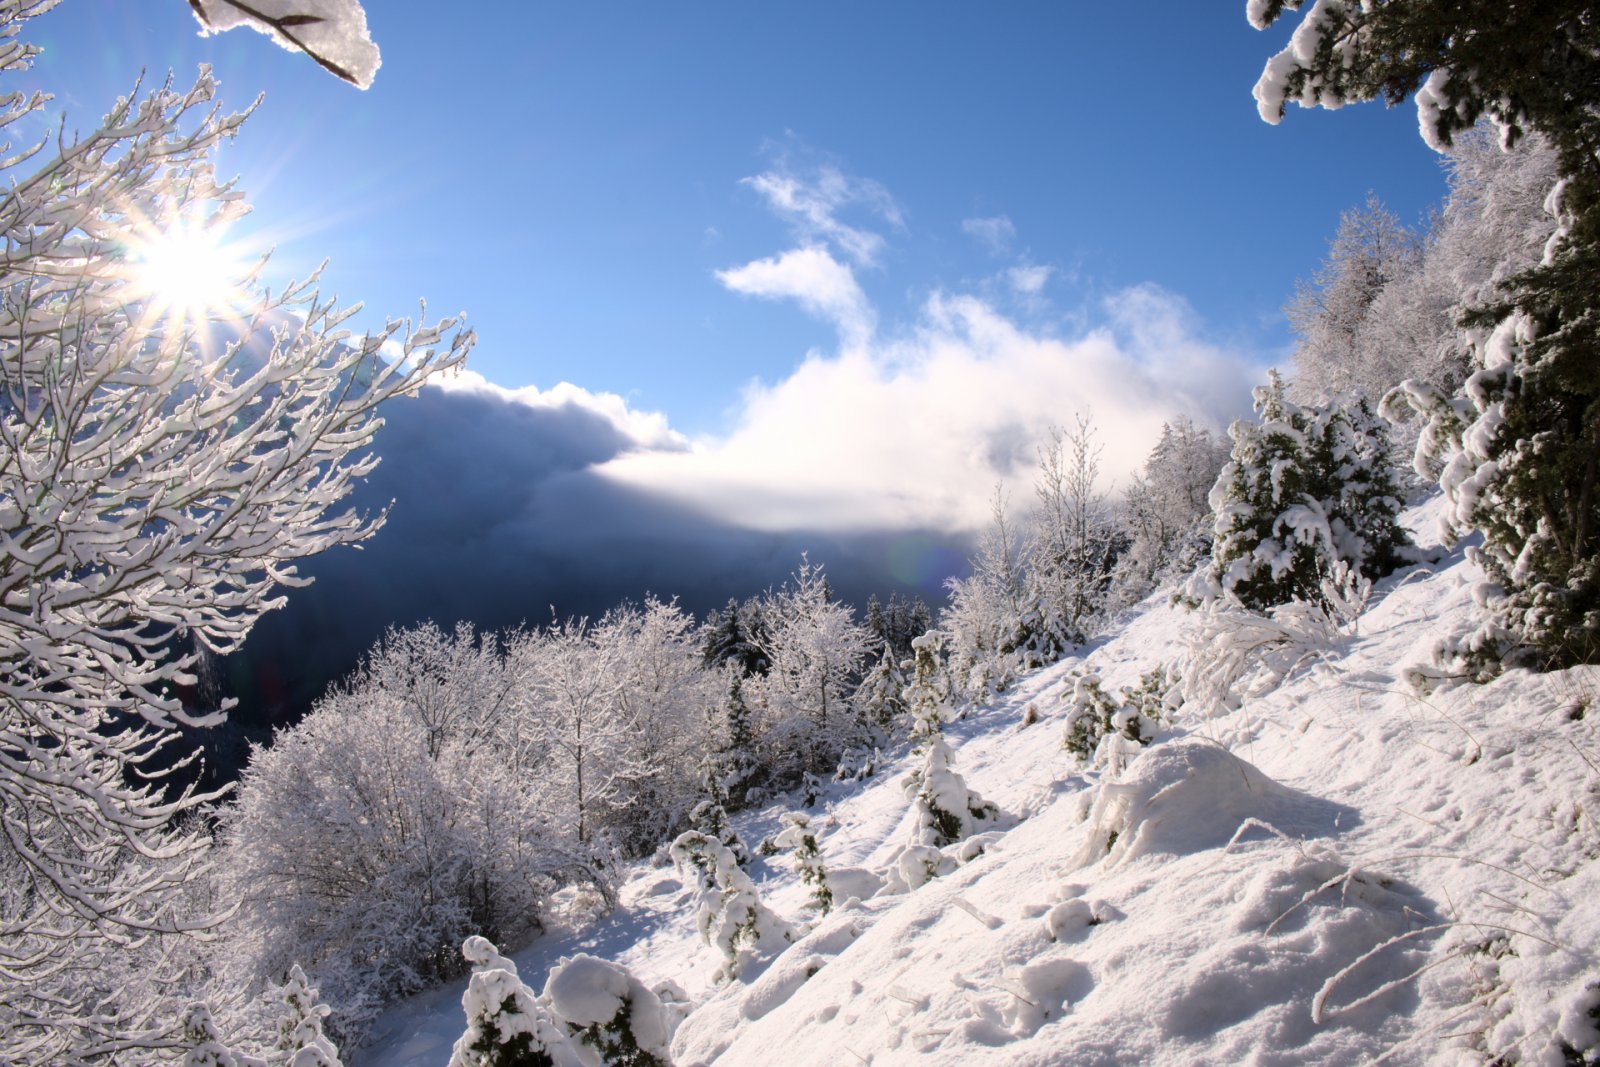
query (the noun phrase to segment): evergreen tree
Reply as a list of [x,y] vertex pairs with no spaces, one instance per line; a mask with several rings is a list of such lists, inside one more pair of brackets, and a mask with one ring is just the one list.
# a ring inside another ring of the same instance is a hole
[[862,721],[863,733],[881,740],[892,736],[906,713],[904,690],[906,683],[895,653],[885,647],[876,664],[863,681],[853,701]]
[[[1269,60],[1255,91],[1263,118],[1276,123],[1289,100],[1328,107],[1383,96],[1391,105],[1415,92],[1422,136],[1442,152],[1485,115],[1498,127],[1507,146],[1536,131],[1554,148],[1560,178],[1548,201],[1560,224],[1540,264],[1505,281],[1496,299],[1476,309],[1464,320],[1475,369],[1458,402],[1436,389],[1408,386],[1407,395],[1431,420],[1424,438],[1435,445],[1457,527],[1484,531],[1480,560],[1504,593],[1490,602],[1493,618],[1473,644],[1482,657],[1522,656],[1548,666],[1600,661],[1600,285],[1600,12],[1594,4],[1546,0],[1508,5],[1497,0],[1423,0],[1360,3],[1321,1],[1298,27],[1291,46]],[[1259,28],[1273,23],[1296,0],[1251,0],[1249,14]]]
[[907,694],[917,747],[923,758],[921,765],[907,776],[903,789],[916,814],[912,846],[940,848],[963,840],[1000,817],[999,808],[969,789],[961,775],[952,769],[953,755],[944,737],[944,725],[950,715],[950,683],[942,664],[943,634],[932,630],[914,641],[915,673]]
[[819,915],[826,916],[833,906],[833,896],[815,832],[807,815],[802,812],[788,812],[782,818],[784,828],[774,841],[778,846],[792,849],[796,869],[803,883],[811,888],[812,906],[818,909]]
[[659,997],[622,966],[581,952],[572,958],[563,957],[550,971],[542,995],[576,1046],[581,1046],[580,1059],[607,1067],[670,1067],[668,1046],[673,1026]]
[[1321,601],[1323,584],[1341,561],[1367,579],[1386,575],[1401,562],[1408,541],[1396,518],[1401,505],[1393,478],[1385,429],[1364,400],[1330,407],[1299,406],[1286,398],[1283,380],[1273,371],[1266,386],[1255,389],[1258,424],[1238,420],[1230,430],[1234,443],[1232,458],[1219,477],[1211,498],[1216,517],[1212,580],[1222,593],[1258,611],[1293,600]]
[[323,1033],[323,1021],[330,1013],[330,1008],[319,1000],[317,989],[311,987],[302,968],[297,964],[292,966],[281,992],[284,1008],[280,1021],[276,1047],[288,1067],[341,1067],[337,1046]]
[[751,710],[744,694],[744,679],[738,667],[728,669],[728,687],[726,697],[714,715],[719,721],[714,723],[711,733],[718,747],[707,758],[705,765],[706,790],[711,800],[736,812],[749,806],[757,792],[763,775],[763,769],[757,753]]

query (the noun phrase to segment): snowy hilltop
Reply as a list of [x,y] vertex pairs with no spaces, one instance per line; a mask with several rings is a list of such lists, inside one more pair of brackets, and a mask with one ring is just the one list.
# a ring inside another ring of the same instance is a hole
[[[1456,1063],[1466,1057],[1526,1063],[1578,1063],[1600,1035],[1600,776],[1592,704],[1600,693],[1600,673],[1591,667],[1541,674],[1512,670],[1486,685],[1427,688],[1435,647],[1473,627],[1482,572],[1460,552],[1403,570],[1372,588],[1360,610],[1282,622],[1275,643],[1154,595],[1083,653],[1022,677],[1004,696],[942,727],[955,773],[1000,813],[997,824],[937,850],[934,875],[914,889],[895,883],[899,861],[926,833],[906,779],[927,764],[926,752],[904,751],[863,782],[832,785],[805,814],[822,868],[875,876],[878,892],[835,896],[824,916],[790,848],[750,861],[749,886],[794,937],[749,954],[731,979],[725,954],[701,935],[702,895],[684,868],[644,862],[626,874],[615,910],[603,916],[570,898],[564,918],[514,958],[532,991],[559,960],[586,952],[614,961],[676,1008],[671,1063],[700,1064]],[[459,982],[390,1009],[357,1064],[402,1067],[443,1064],[465,1026]],[[1112,728],[1086,759],[1064,746],[1087,690],[1134,695],[1156,667],[1178,680],[1147,746]],[[785,839],[782,803],[732,820],[742,840]],[[1257,643],[1237,678],[1196,675],[1229,641]],[[1439,500],[1402,516],[1419,543],[1436,527]]]

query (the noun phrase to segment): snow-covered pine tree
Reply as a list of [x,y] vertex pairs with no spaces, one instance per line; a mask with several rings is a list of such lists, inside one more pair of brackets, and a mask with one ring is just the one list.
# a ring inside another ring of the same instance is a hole
[[952,768],[953,756],[944,737],[944,725],[950,715],[950,686],[941,661],[943,633],[930,631],[912,642],[915,659],[915,673],[907,694],[917,747],[922,754],[922,764],[908,775],[902,788],[915,813],[912,845],[939,848],[963,840],[999,819],[999,808],[968,788],[962,776]]
[[[1328,107],[1382,96],[1393,103],[1415,93],[1421,134],[1441,152],[1486,115],[1510,147],[1530,131],[1542,134],[1556,152],[1559,180],[1547,201],[1559,224],[1540,264],[1505,281],[1496,297],[1463,320],[1476,371],[1465,385],[1464,405],[1436,389],[1407,390],[1433,424],[1423,436],[1443,448],[1441,484],[1454,506],[1456,524],[1485,533],[1480,560],[1503,592],[1489,601],[1492,616],[1470,650],[1485,660],[1508,656],[1546,667],[1600,661],[1600,318],[1600,168],[1600,26],[1588,4],[1506,5],[1485,0],[1456,4],[1323,2],[1301,21],[1290,46],[1270,59],[1255,89],[1261,116],[1279,122],[1289,100]],[[1250,0],[1249,16],[1262,29],[1299,4],[1281,0]]]
[[567,1036],[546,1007],[519,978],[515,964],[501,955],[493,943],[476,935],[466,940],[462,954],[474,968],[462,1001],[468,1027],[454,1044],[448,1067],[581,1067],[581,1062]]
[[693,878],[699,891],[698,926],[703,940],[722,954],[723,962],[716,974],[718,982],[736,979],[748,962],[757,956],[777,953],[796,938],[797,931],[763,903],[753,882],[740,867],[733,853],[717,840],[695,830],[680,835],[669,848],[676,867],[685,878]]
[[299,963],[291,967],[280,994],[284,1006],[279,1022],[278,1036],[275,1047],[285,1067],[341,1067],[337,1046],[323,1032],[323,1021],[332,1010],[320,1001],[317,988],[311,987]]
[[1403,561],[1408,540],[1397,518],[1401,503],[1394,481],[1386,430],[1363,400],[1325,407],[1303,406],[1288,400],[1283,379],[1273,370],[1267,384],[1254,390],[1258,422],[1236,421],[1230,429],[1234,450],[1210,495],[1216,523],[1211,580],[1222,595],[1259,611],[1291,600],[1320,601],[1324,581],[1342,561],[1368,580],[1386,575]]
[[895,652],[886,646],[875,665],[863,680],[853,699],[865,732],[879,742],[895,735],[907,713],[904,692],[906,682]]
[[1067,700],[1066,728],[1062,746],[1082,761],[1092,760],[1117,772],[1138,749],[1151,744],[1162,721],[1170,717],[1172,708],[1181,702],[1164,668],[1158,668],[1142,676],[1139,685],[1132,689],[1124,688],[1119,699],[1106,692],[1099,675],[1091,671],[1074,672],[1073,689]]
[[572,1042],[578,1058],[586,1067],[670,1067],[669,1046],[676,1017],[667,1011],[658,996],[622,966],[581,952],[573,957],[562,957],[549,973],[542,995]]
[[724,806],[715,799],[707,799],[696,806],[690,813],[691,828],[719,842],[731,851],[741,867],[747,867],[751,859],[749,849],[729,821]]
[[782,817],[783,829],[774,840],[778,847],[791,848],[796,870],[803,883],[811,888],[812,905],[825,917],[833,905],[833,896],[815,832],[808,816],[802,812],[789,812]]
[[757,750],[752,713],[745,696],[745,676],[737,665],[726,668],[727,689],[724,699],[712,713],[713,721],[709,733],[716,747],[706,758],[704,765],[706,788],[711,800],[736,812],[750,805],[758,794],[764,771]]

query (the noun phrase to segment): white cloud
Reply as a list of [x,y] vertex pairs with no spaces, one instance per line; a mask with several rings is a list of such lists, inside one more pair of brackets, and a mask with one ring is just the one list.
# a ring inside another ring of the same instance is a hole
[[671,429],[665,414],[633,410],[618,394],[592,392],[567,382],[561,382],[544,391],[534,386],[508,388],[492,383],[476,372],[462,368],[435,376],[428,381],[448,392],[475,393],[541,410],[573,406],[594,414],[608,422],[638,450],[681,451],[688,449],[688,441],[684,436]]
[[822,245],[811,245],[715,273],[718,280],[729,289],[743,294],[774,299],[793,298],[810,312],[834,324],[839,332],[841,342],[848,348],[866,343],[874,328],[874,314],[850,267],[837,261]]
[[1023,264],[1009,269],[1006,273],[1008,282],[1015,291],[1026,296],[1038,296],[1053,273],[1053,268],[1047,265]]
[[976,240],[993,255],[998,256],[1006,254],[1017,234],[1014,225],[1007,215],[964,219],[961,224],[963,232]]
[[773,170],[741,180],[758,192],[778,215],[788,221],[805,244],[830,243],[858,265],[874,265],[885,243],[878,233],[842,222],[837,215],[844,209],[857,206],[867,209],[871,214],[896,227],[902,225],[901,212],[886,188],[874,180],[847,175],[834,164],[823,164],[803,173],[794,169],[786,156]]
[[680,500],[727,521],[764,529],[979,528],[987,519],[986,501],[996,481],[1005,482],[1017,502],[1030,499],[1036,445],[1051,424],[1068,425],[1079,410],[1092,414],[1104,445],[1102,461],[1107,490],[1141,467],[1165,420],[1182,413],[1219,426],[1245,409],[1258,368],[1199,339],[1193,314],[1182,300],[1153,286],[1121,293],[1107,304],[1108,325],[1071,339],[1026,330],[977,297],[936,295],[928,300],[914,328],[894,340],[845,348],[836,356],[811,355],[788,379],[748,390],[738,426],[726,438],[698,440],[687,453],[635,453],[599,467],[604,476]]

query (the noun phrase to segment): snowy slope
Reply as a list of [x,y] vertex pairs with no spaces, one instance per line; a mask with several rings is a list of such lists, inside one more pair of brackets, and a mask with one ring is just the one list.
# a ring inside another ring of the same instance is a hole
[[[948,728],[967,782],[1016,820],[974,861],[914,892],[845,904],[774,961],[719,989],[710,982],[720,958],[697,940],[694,895],[670,868],[638,868],[612,915],[585,926],[583,910],[515,957],[535,990],[557,957],[585,950],[623,963],[648,984],[673,979],[696,1005],[673,1041],[677,1064],[991,1064],[1483,1062],[1508,1052],[1519,1062],[1562,1064],[1561,1042],[1592,1045],[1600,984],[1600,753],[1596,729],[1600,672],[1510,673],[1486,686],[1463,686],[1419,698],[1402,680],[1402,667],[1427,661],[1435,640],[1469,626],[1477,570],[1458,554],[1382,583],[1351,632],[1272,691],[1210,720],[1187,714],[1118,776],[1087,770],[1061,748],[1063,703],[1073,670],[1091,666],[1113,692],[1156,665],[1181,662],[1197,616],[1153,599],[1083,656],[1029,676],[1001,701]],[[862,786],[840,786],[824,802],[822,850],[829,867],[883,868],[912,831],[899,782],[909,765],[905,758]],[[358,1065],[442,1065],[463,1025],[459,985],[413,999],[387,1014]],[[768,904],[795,921],[805,917],[806,891],[780,856],[752,870]],[[737,824],[751,844],[778,828],[776,807]],[[1424,536],[1433,526],[1427,509],[1410,517]],[[1022,725],[1029,704],[1041,720]]]

